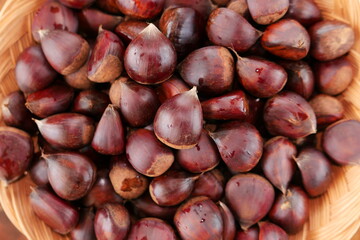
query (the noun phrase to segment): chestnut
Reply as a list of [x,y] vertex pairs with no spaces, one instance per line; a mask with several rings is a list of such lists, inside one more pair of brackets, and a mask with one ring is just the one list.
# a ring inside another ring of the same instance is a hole
[[[124,64],[127,74],[135,81],[142,84],[157,84],[165,81],[170,78],[174,71],[175,70],[177,57],[175,49],[171,41],[164,36],[155,25],[150,24],[134,39],[133,39],[126,49],[124,59]],[[154,0],[147,0],[152,1]]]
[[317,121],[317,124],[318,128],[323,128],[335,122],[344,118],[344,107],[342,103],[337,98],[324,94],[320,94],[312,98],[309,103],[313,109],[315,113]]
[[47,171],[48,171],[48,167],[46,162],[45,159],[40,156],[38,156],[35,162],[34,161],[29,171],[29,174],[33,182],[38,186],[45,186],[50,183],[49,182]]
[[165,102],[168,99],[180,93],[181,93],[185,92],[189,90],[189,88],[183,80],[175,76],[173,76],[166,81],[160,84],[155,90],[161,103]]
[[217,146],[219,150],[221,157],[231,172],[236,173],[241,172],[245,172],[249,171],[255,167],[259,161],[262,155],[263,149],[263,140],[260,134],[256,128],[252,125],[248,123],[244,122],[231,122],[229,123],[225,123],[219,126],[215,132],[211,132],[210,135],[213,139]]
[[88,60],[81,68],[73,73],[64,76],[66,83],[70,86],[76,89],[83,90],[85,90],[93,88],[95,85],[95,83],[89,80],[88,77]]
[[116,156],[112,158],[112,164],[109,174],[110,180],[115,191],[118,194],[124,199],[133,199],[137,198],[143,194],[148,188],[149,183],[147,178],[142,175],[135,170],[127,160],[123,154],[122,156]]
[[249,10],[247,2],[247,0],[230,0],[227,5],[227,8],[232,10],[236,12],[242,16],[244,17],[248,15],[249,14]]
[[260,222],[258,223],[259,227],[259,240],[274,240],[272,239],[281,240],[288,240],[289,238],[287,234],[283,229],[276,225],[270,222]]
[[203,19],[207,19],[213,9],[213,6],[211,0],[199,0],[195,1],[181,0],[165,0],[165,4],[164,9],[172,8],[177,7],[186,7],[195,9],[196,11],[200,13],[203,18]]
[[231,211],[223,202],[219,201],[218,204],[219,209],[221,213],[223,220],[223,229],[224,227],[223,235],[223,239],[229,239],[233,240],[235,236],[236,232],[235,220],[233,215]]
[[113,31],[118,24],[123,21],[124,18],[122,16],[112,15],[93,8],[84,8],[77,14],[79,21],[79,32],[86,34],[88,36],[97,36],[98,30],[101,25],[103,29],[105,29],[111,31]]
[[316,118],[315,114],[313,110],[309,104],[304,98],[297,94],[292,92],[285,91],[280,93],[267,101],[264,110],[264,119],[266,127],[270,134],[275,135],[280,135],[294,139],[299,138],[305,137],[312,134],[316,133],[317,130],[316,125]]
[[240,90],[236,90],[221,96],[209,99],[202,102],[201,103],[204,119],[220,120],[243,120],[247,118],[249,114],[250,110],[248,98],[244,92]]
[[95,117],[100,117],[110,103],[110,100],[108,95],[107,94],[97,90],[86,90],[79,92],[79,93],[75,98],[73,102],[72,111],[78,113]]
[[215,169],[208,172],[201,174],[195,183],[194,189],[191,195],[192,196],[206,196],[208,197],[215,202],[219,201],[222,197],[224,192],[225,184],[225,178],[222,172],[218,169]]
[[[226,8],[216,8],[210,15],[208,20],[206,29],[209,40],[214,44],[226,47],[232,48],[238,52],[244,52],[248,50],[258,40],[262,33],[250,25],[246,19],[236,12],[230,9]],[[225,29],[224,26],[228,26]],[[237,27],[241,25],[241,28]]]
[[251,1],[247,1],[250,14],[251,14],[252,18],[256,23],[264,25],[267,25],[275,22],[281,18],[285,15],[289,8],[289,0],[249,0]]
[[88,7],[96,1],[94,0],[59,0],[62,4],[68,7],[76,9],[82,9]]
[[286,13],[285,18],[291,18],[296,20],[304,26],[307,27],[312,25],[322,20],[322,15],[320,10],[318,6],[314,1],[315,0],[289,0],[290,5],[289,6],[288,12]]
[[320,196],[321,194],[325,193],[329,186],[331,182],[331,174],[332,172],[330,163],[326,156],[320,151],[314,148],[306,148],[301,151],[299,155],[294,159],[300,170],[302,177],[302,182],[305,189],[309,196],[314,197]]
[[271,221],[283,228],[287,233],[292,234],[299,232],[307,221],[309,217],[309,200],[306,194],[300,187],[294,186],[290,186],[286,193],[278,195],[268,215]]
[[[124,21],[118,24],[115,29],[115,33],[119,36],[124,43],[128,45],[131,41],[137,37],[141,31],[145,29],[148,25],[148,23],[136,20],[127,20],[129,21]],[[117,0],[113,0],[115,1]]]
[[49,87],[39,91],[32,93],[27,96],[25,106],[35,115],[39,117],[44,118],[57,113],[63,112],[68,109],[72,101],[74,96],[74,92],[72,88],[66,85],[60,84],[56,84]]
[[131,133],[127,140],[126,147],[126,155],[128,160],[133,167],[140,173],[146,176],[153,177],[160,176],[169,169],[174,161],[174,155],[170,148],[164,145],[158,140],[153,132],[149,130],[143,129],[138,129]]
[[55,71],[49,64],[40,46],[36,45],[25,49],[18,57],[15,69],[15,78],[19,89],[25,93],[29,93],[38,91],[43,89],[50,85],[53,82],[57,75]]
[[118,1],[116,0],[96,0],[96,4],[99,8],[100,9],[106,12],[107,12],[114,14],[120,14],[121,12],[118,8],[116,2]]
[[333,124],[327,127],[322,137],[322,146],[326,154],[336,163],[342,165],[350,165],[354,164],[356,165],[360,164],[360,151],[359,147],[360,141],[360,122],[356,120],[344,120]]
[[234,240],[259,240],[259,230],[257,226],[254,226],[250,228],[244,231],[245,230],[238,230],[237,232]]
[[251,174],[239,174],[234,176],[227,182],[225,192],[225,196],[230,208],[232,209],[237,218],[242,229],[246,231],[250,227],[265,217],[271,208],[274,202],[275,192],[271,184],[264,178],[258,175],[250,173]]
[[92,210],[93,209],[83,209],[80,214],[80,218],[79,222],[75,228],[70,232],[71,239],[74,240],[85,240],[83,239],[90,240],[96,240],[96,238],[94,228],[94,219],[95,215]]
[[213,3],[219,6],[223,6],[227,5],[227,3],[231,0],[212,0]]
[[295,20],[291,19],[284,19],[268,26],[265,31],[261,39],[261,43],[264,48],[271,53],[275,55],[284,59],[297,61],[306,57],[310,49],[310,37],[307,31],[300,23]]
[[314,58],[320,61],[327,61],[332,60],[344,55],[351,49],[355,42],[355,33],[353,28],[349,24],[336,20],[323,20],[312,25],[309,29],[309,34],[311,38],[311,45],[312,45],[310,53]]
[[293,159],[296,158],[297,150],[294,144],[288,139],[282,136],[278,136],[271,139],[266,142],[264,146],[264,152],[261,160],[261,164],[264,175],[269,179],[271,183],[283,193],[285,194],[291,180],[295,172],[295,164]]
[[37,187],[32,189],[30,196],[30,204],[35,214],[47,225],[54,231],[64,235],[69,233],[75,228],[78,223],[79,219],[79,213],[74,206],[71,205],[67,202],[61,199],[45,188]]
[[316,63],[314,67],[315,71],[315,80],[318,90],[323,93],[331,95],[337,95],[341,93],[346,90],[352,81],[354,76],[354,68],[350,60],[346,57],[342,57],[331,61],[323,62]]
[[125,240],[128,233],[130,229],[130,216],[128,211],[123,205],[115,203],[108,203],[103,206],[97,210],[95,217],[94,223],[94,227],[97,240]]
[[209,96],[221,94],[230,89],[234,78],[234,60],[230,52],[226,48],[218,46],[208,46],[196,50],[191,53],[179,64],[178,69],[181,76],[186,83],[191,86],[196,86],[200,93],[201,94]]
[[171,226],[169,224],[162,220],[157,218],[142,218],[133,225],[129,234],[127,240],[137,240],[141,239],[152,240],[158,240],[160,236],[161,240],[176,240],[177,238],[175,232]]
[[283,67],[277,64],[267,60],[252,57],[248,58],[238,56],[238,58],[236,66],[236,70],[241,84],[245,89],[249,93],[256,97],[263,98],[268,98],[273,96],[282,90],[286,83],[288,77],[286,72]]
[[165,0],[143,0],[139,2],[140,1],[134,0],[116,0],[117,5],[120,11],[124,14],[129,16],[133,18],[144,19],[151,19],[155,17],[163,10],[164,6]]
[[187,240],[222,239],[223,233],[223,221],[221,213],[218,207],[213,201],[206,197],[202,196],[198,197],[192,198],[185,203],[179,207],[174,217],[174,223],[180,235],[183,240]]
[[16,128],[10,127],[0,127],[0,179],[9,183],[13,182],[22,176],[28,167],[32,159],[34,151],[34,146],[33,141],[28,133]]

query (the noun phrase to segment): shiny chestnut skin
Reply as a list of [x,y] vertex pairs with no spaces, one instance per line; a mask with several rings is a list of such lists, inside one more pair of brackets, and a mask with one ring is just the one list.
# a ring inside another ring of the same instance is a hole
[[264,110],[264,119],[266,127],[270,134],[275,135],[280,135],[294,139],[304,137],[316,133],[316,118],[315,114],[313,110],[309,104],[304,98],[297,94],[292,92],[285,91],[275,96],[267,101]]
[[37,156],[37,159],[33,159],[36,161],[34,162],[33,162],[31,167],[29,171],[29,174],[33,182],[38,186],[45,186],[50,183],[49,182],[48,176],[47,172],[48,168],[46,161],[41,156]]
[[302,59],[307,56],[310,49],[310,37],[308,33],[304,27],[300,23],[295,20],[291,19],[284,19],[268,26],[262,36],[261,41],[262,46],[268,51],[273,54],[284,59],[296,61]]
[[123,21],[123,17],[108,14],[96,9],[90,8],[86,8],[82,10],[82,11],[78,13],[78,17],[80,24],[80,32],[84,33],[89,36],[97,36],[98,31],[100,26],[104,29],[108,30],[113,31],[118,24]]
[[195,183],[194,189],[191,195],[192,196],[206,196],[213,200],[215,202],[220,200],[223,195],[225,187],[225,178],[223,174],[220,170],[216,169],[201,174]]
[[230,89],[234,78],[234,60],[229,50],[223,47],[217,46],[208,46],[196,50],[189,54],[178,66],[178,70],[183,80],[190,86],[196,86],[200,94],[211,96],[220,94]]
[[289,6],[288,12],[286,13],[285,18],[291,18],[296,20],[306,27],[313,25],[313,24],[322,20],[322,15],[320,10],[316,3],[312,0],[289,0],[290,5]]
[[250,14],[251,14],[252,18],[256,23],[264,25],[267,25],[275,22],[284,16],[287,11],[289,7],[289,0],[257,0],[253,1],[249,0],[251,1],[247,1]]
[[322,137],[322,146],[326,154],[336,163],[342,165],[356,165],[360,164],[360,154],[359,150],[360,138],[360,122],[356,120],[344,120],[333,124],[327,127]]
[[157,16],[163,10],[164,6],[165,0],[145,0],[141,1],[135,0],[116,0],[116,3],[120,11],[124,14],[134,18],[143,19],[151,19]]
[[169,224],[162,220],[157,218],[142,218],[133,225],[130,232],[129,233],[127,240],[136,240],[140,239],[153,240],[158,240],[161,235],[161,240],[176,240],[177,238],[174,230]]
[[318,90],[323,93],[331,95],[337,95],[345,91],[352,81],[354,76],[355,71],[353,65],[347,57],[342,57],[337,59],[325,62],[319,62],[314,65],[315,79],[316,85]]
[[180,93],[186,92],[186,91],[190,90],[186,83],[180,78],[174,75],[166,81],[160,84],[155,90],[161,103],[166,102],[164,101]]
[[203,27],[203,20],[201,16],[195,9],[184,7],[180,8],[170,8],[164,11],[160,19],[159,26],[160,29],[163,33],[174,45],[179,57],[183,57],[194,50],[198,47],[202,39],[202,35],[204,31]]
[[117,6],[117,0],[96,0],[96,4],[99,8],[100,9],[106,12],[112,13],[113,14],[117,14],[117,15],[121,13]]
[[221,213],[223,220],[223,229],[224,227],[223,235],[223,239],[234,239],[236,232],[235,220],[233,215],[231,211],[226,204],[220,201],[217,204]]
[[312,25],[309,29],[309,34],[311,38],[311,49],[310,54],[316,59],[320,61],[327,61],[335,59],[347,53],[351,49],[355,42],[355,33],[351,26],[346,23],[340,21],[334,20],[324,20]]
[[[209,17],[206,29],[209,40],[214,44],[226,47],[232,48],[238,52],[244,52],[248,50],[258,39],[262,33],[250,25],[245,18],[236,12],[230,9],[226,8],[218,8],[213,11]],[[225,29],[224,26],[228,26]],[[237,26],[243,26],[240,28]]]
[[92,209],[91,208],[89,209],[83,209],[80,213],[80,218],[79,222],[75,228],[71,231],[70,235],[72,240],[85,240],[83,239],[90,240],[96,240],[96,238],[94,228],[94,220],[95,214],[94,214]]
[[278,62],[286,71],[288,75],[288,80],[285,86],[285,89],[292,91],[300,95],[306,99],[309,99],[312,95],[314,91],[315,85],[315,80],[313,71],[310,66],[306,62],[302,61],[283,61]]
[[75,98],[73,102],[72,111],[78,113],[95,117],[100,117],[110,102],[110,100],[107,94],[99,91],[97,90],[86,90],[79,92],[79,93]]
[[288,240],[289,238],[289,237],[285,231],[283,229],[276,225],[270,222],[266,221],[267,222],[260,222],[258,223],[259,227],[259,240],[270,240],[274,239],[279,240]]
[[145,29],[148,25],[148,23],[136,20],[127,20],[129,21],[124,21],[118,24],[114,30],[115,32],[121,39],[125,44],[128,44],[139,35],[140,32]]
[[243,230],[238,230],[237,232],[234,240],[259,240],[259,230],[257,226],[253,226],[245,231]]
[[213,9],[213,4],[212,6],[211,0],[198,0],[194,1],[184,0],[165,0],[165,5],[164,9],[172,8],[177,7],[187,7],[195,9],[198,13],[199,12],[204,19],[207,19]]

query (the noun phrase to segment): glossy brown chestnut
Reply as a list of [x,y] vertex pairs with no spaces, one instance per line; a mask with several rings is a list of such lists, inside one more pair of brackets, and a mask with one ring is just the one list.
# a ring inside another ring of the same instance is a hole
[[208,198],[203,196],[192,198],[185,203],[179,207],[174,217],[174,222],[177,229],[180,235],[183,240],[211,240],[222,239],[223,233],[223,221],[220,210],[214,202]]
[[72,111],[78,113],[82,114],[96,117],[100,117],[103,113],[109,104],[110,102],[109,96],[105,93],[101,92],[97,90],[86,90],[79,92],[79,93],[76,97],[73,102]]
[[[217,45],[232,48],[238,52],[244,52],[248,50],[259,38],[262,33],[250,25],[245,18],[236,12],[230,9],[226,8],[218,8],[213,11],[209,17],[206,28],[208,37],[211,42]],[[241,25],[241,28],[237,27]],[[223,26],[227,26],[226,28]]]
[[40,42],[40,36],[38,30],[52,30],[57,29],[64,30],[72,32],[77,32],[78,26],[78,20],[75,13],[70,9],[64,6],[57,1],[51,0],[44,3],[41,8],[36,11],[35,14],[32,25],[32,34],[35,41]]
[[145,0],[141,1],[133,0],[117,0],[116,2],[119,9],[122,13],[129,16],[133,18],[144,19],[151,19],[155,17],[159,14],[160,14],[164,7],[164,4],[165,0]]
[[41,120],[35,120],[36,123],[41,134],[47,142],[51,144],[52,146],[60,148],[75,149],[83,147],[89,144],[93,138],[94,132],[94,123],[92,119],[83,115],[75,113],[60,113]]
[[61,234],[67,234],[76,227],[79,220],[79,214],[75,207],[74,207],[67,202],[61,199],[47,189],[38,187],[33,189],[30,195],[30,204],[35,214],[43,221],[54,231]]
[[9,183],[15,181],[24,174],[30,163],[32,159],[34,150],[34,146],[33,141],[28,133],[16,128],[10,127],[0,127],[0,179]]
[[150,217],[154,217],[164,219],[172,220],[175,213],[178,207],[178,206],[167,207],[161,206],[160,206],[153,201],[149,193],[145,193],[139,198],[135,199],[131,201],[133,205],[139,213],[145,216]]
[[314,91],[314,87],[315,83],[314,74],[311,68],[306,62],[302,61],[279,61],[279,63],[287,72],[288,76],[288,80],[286,86],[285,84],[285,89],[292,91],[300,95],[306,99],[310,98]]
[[72,101],[74,96],[74,92],[72,88],[66,85],[60,84],[56,84],[49,87],[39,91],[32,93],[27,96],[25,106],[35,115],[41,118],[45,118],[51,115],[58,113],[63,112],[68,109]]
[[316,118],[315,114],[313,110],[307,101],[302,97],[296,93],[290,92],[285,91],[275,96],[267,101],[264,110],[264,118],[266,127],[270,134],[275,135],[279,135],[295,139],[303,137],[316,133],[317,130],[316,125]]
[[261,136],[257,129],[252,125],[248,123],[236,122],[231,122],[220,125],[216,131],[209,134],[211,135],[217,146],[221,156],[223,160],[231,172],[235,173],[240,172],[245,172],[249,171],[254,168],[259,161],[262,155],[263,149],[263,141]]
[[247,97],[245,93],[241,90],[237,90],[227,94],[217,97],[201,102],[202,109],[204,118],[206,119],[219,120],[243,120],[247,118],[250,112],[249,107],[249,102]]
[[341,93],[348,88],[353,79],[354,75],[354,68],[350,60],[346,57],[342,57],[331,61],[323,62],[316,63],[314,68],[315,74],[315,79],[318,90],[323,93],[331,95],[337,95]]
[[296,146],[288,139],[282,136],[278,136],[271,139],[266,142],[264,146],[264,152],[261,160],[261,164],[263,172],[267,179],[277,188],[283,193],[285,194],[291,180],[295,172],[295,164],[293,159],[296,157],[297,151]]
[[[249,96],[247,96],[248,101],[249,105],[249,112],[245,120],[250,123],[256,126],[260,125],[258,124],[263,124],[262,121],[262,116],[265,103],[266,102],[262,99],[258,98],[253,98]],[[264,127],[263,125],[262,128]]]
[[349,165],[356,164],[356,165],[360,164],[360,150],[359,146],[360,142],[360,122],[356,120],[344,120],[331,125],[325,131],[322,137],[322,146],[326,154],[333,160],[338,164],[343,165]]
[[118,24],[123,21],[123,17],[114,15],[111,15],[103,12],[96,9],[88,8],[86,8],[79,12],[78,15],[80,26],[80,32],[86,33],[88,35],[92,36],[96,36],[98,32],[99,27],[102,26],[102,28],[111,31],[113,31]]
[[281,194],[277,196],[273,206],[268,215],[271,221],[283,228],[286,232],[290,234],[294,234],[300,231],[303,227],[309,216],[309,200],[305,192],[299,187],[291,186],[285,195]]
[[134,20],[127,20],[129,21],[124,21],[118,24],[115,29],[115,33],[119,36],[124,43],[128,45],[131,41],[137,37],[141,31],[145,29],[148,25],[148,23],[140,21]]
[[230,52],[226,48],[218,46],[208,46],[196,50],[191,53],[179,64],[178,69],[181,76],[189,86],[196,86],[200,93],[208,96],[221,94],[230,89],[234,78],[234,60]]
[[172,75],[175,69],[177,57],[175,49],[171,41],[164,36],[155,25],[149,24],[127,47],[124,58],[125,68],[128,75],[137,82],[143,84],[157,84],[165,81]]
[[255,226],[245,230],[247,231],[242,230],[238,230],[237,232],[234,240],[259,240],[259,230],[257,226]]
[[317,95],[313,98],[309,102],[315,113],[317,120],[317,124],[318,128],[323,128],[331,124],[344,118],[344,107],[342,103],[336,98],[328,95],[322,94],[318,94],[320,95]]
[[99,83],[108,82],[112,81],[119,77],[123,70],[123,60],[125,48],[118,36],[110,31],[102,29],[102,27],[100,27],[99,31],[94,48],[91,54],[88,64],[88,77],[91,81]]
[[102,169],[97,172],[97,178],[91,189],[88,193],[82,200],[82,204],[87,207],[89,207],[93,206],[97,208],[99,208],[103,205],[107,203],[118,203],[122,204],[123,200],[119,195],[117,195],[113,188],[113,187],[109,178],[109,171],[106,169]]
[[123,205],[114,203],[107,203],[102,207],[97,210],[95,218],[94,223],[95,232],[97,240],[125,240],[128,233],[130,229],[130,216],[127,209]]
[[113,105],[109,104],[105,110],[95,130],[91,145],[96,151],[102,154],[109,155],[118,155],[124,152],[125,142],[125,131],[124,127],[122,123],[121,117],[117,109]]
[[267,27],[261,39],[261,43],[264,48],[271,53],[284,59],[292,60],[297,61],[307,56],[310,49],[310,37],[307,31],[300,23],[295,20],[291,19],[283,19]]
[[259,222],[259,240],[274,240],[272,239],[281,240],[288,240],[288,238],[289,238],[287,234],[283,229],[276,225],[270,222]]
[[190,172],[195,173],[199,173],[208,171],[214,169],[218,165],[220,160],[220,156],[218,151],[216,145],[206,131],[202,130],[201,136],[198,144],[194,147],[190,149],[184,149],[178,150],[176,154],[176,158],[177,162],[181,165],[181,167]]
[[331,174],[332,172],[330,162],[324,154],[318,150],[314,148],[307,148],[302,150],[298,156],[294,158],[301,172],[303,185],[307,193],[312,197],[316,197],[326,192],[331,182]]
[[160,105],[158,98],[155,91],[151,88],[134,82],[127,78],[121,78],[112,83],[109,94],[112,103],[119,108],[124,119],[130,126],[135,127],[142,127],[147,125],[151,123],[155,116],[156,112]]
[[264,178],[258,175],[249,173],[251,174],[239,174],[234,176],[227,182],[225,192],[225,196],[230,208],[232,209],[237,218],[242,229],[246,230],[253,225],[262,219],[269,211],[274,202],[275,192],[271,184]]
[[170,148],[164,145],[158,140],[153,132],[149,130],[143,129],[138,129],[130,134],[127,141],[126,146],[126,155],[128,160],[133,167],[140,173],[146,176],[152,177],[156,177],[161,175],[168,170],[174,161],[174,157],[173,153]]
[[177,238],[175,232],[171,226],[169,224],[162,220],[157,218],[143,218],[138,221],[132,226],[131,230],[127,239],[130,240],[146,239],[147,240],[158,240],[160,236],[161,240],[176,240]]
[[94,214],[92,209],[83,209],[80,214],[80,219],[78,225],[71,231],[70,236],[72,240],[96,240],[96,238],[94,228],[94,220],[95,214]]
[[177,95],[169,99],[162,104],[155,115],[154,124],[154,133],[160,141],[169,146],[176,149],[187,149],[195,147],[199,142],[202,130],[202,121],[203,119],[201,107],[196,91],[196,87],[193,87],[191,90]]
[[159,85],[155,90],[161,103],[165,102],[168,99],[180,93],[181,93],[185,92],[189,90],[189,88],[183,80],[175,76],[172,76],[171,78],[164,82]]
[[267,25],[275,22],[284,16],[288,10],[289,6],[289,0],[257,0],[253,1],[249,0],[251,1],[247,1],[249,10],[253,20],[258,24]]
[[15,77],[17,84],[21,91],[25,93],[29,93],[33,92],[38,91],[45,88],[51,84],[54,80],[57,74],[47,61],[42,50],[40,46],[36,45],[25,49],[20,55],[17,60],[15,71]]
[[177,8],[170,8],[164,11],[160,19],[159,28],[162,32],[174,45],[179,57],[183,57],[194,50],[199,46],[204,30],[203,24],[204,24],[203,20],[201,16],[195,9],[186,7],[181,7]]
[[29,174],[33,182],[38,186],[46,186],[49,182],[47,171],[48,171],[48,167],[46,162],[45,159],[39,156],[38,156],[36,160],[32,165],[29,171]]
[[96,84],[88,79],[88,60],[80,69],[73,73],[68,75],[64,76],[65,80],[69,86],[70,86],[76,89],[84,90],[93,88],[95,85]]
[[231,211],[223,202],[219,201],[218,204],[223,220],[224,230],[223,235],[223,239],[229,239],[233,240],[235,236],[236,232],[235,220],[233,215]]
[[307,27],[312,25],[322,20],[322,15],[320,10],[316,3],[312,0],[289,0],[290,3],[288,11],[286,15],[284,16],[287,18],[291,18],[296,20],[304,26]]
[[47,172],[49,181],[52,188],[58,196],[62,198],[70,201],[80,199],[88,193],[92,186],[96,178],[96,167],[90,159],[84,155],[78,153],[72,152],[48,154],[43,154],[42,156],[46,161],[48,168]]
[[153,179],[150,184],[149,189],[150,195],[154,202],[161,206],[174,206],[182,202],[189,197],[194,188],[195,182],[200,176],[194,176],[184,171],[179,171],[171,170],[160,176]]
[[46,58],[50,64],[55,70],[63,75],[67,75],[75,72],[81,68],[88,58],[89,53],[90,49],[89,45],[86,40],[79,35],[74,33],[63,30],[40,30],[39,32],[41,44],[42,49]]
[[201,174],[198,179],[195,183],[194,189],[191,195],[192,196],[206,196],[208,197],[215,202],[219,201],[223,195],[225,186],[225,178],[221,171],[218,169],[214,169],[214,170]]
[[268,98],[273,96],[282,90],[285,85],[287,81],[287,74],[283,67],[277,64],[267,60],[258,58],[247,58],[238,56],[237,64],[236,65],[236,69],[241,85],[251,94],[256,97],[263,98]]
[[96,1],[94,0],[59,0],[62,4],[68,7],[76,9],[82,9],[88,7]]
[[121,12],[118,8],[116,2],[118,1],[116,0],[96,0],[96,4],[100,9],[113,14],[120,14]]
[[309,29],[309,35],[310,33],[312,47],[311,48],[311,55],[316,59],[320,61],[327,61],[335,59],[347,53],[351,49],[354,44],[355,40],[355,33],[351,26],[346,23],[335,20],[324,20],[312,25]]
[[213,6],[211,0],[198,0],[194,1],[182,0],[165,0],[165,9],[177,7],[187,7],[195,9],[195,10],[201,14],[204,19],[207,19],[213,9]]
[[110,179],[116,193],[120,195],[124,199],[134,199],[140,197],[148,188],[149,183],[147,178],[142,175],[135,170],[127,160],[125,156],[117,156],[112,158],[112,165],[109,174]]
[[227,4],[227,8],[232,10],[236,12],[242,16],[244,17],[248,15],[249,14],[249,10],[247,2],[247,0],[232,0]]
[[6,96],[1,103],[0,107],[2,116],[2,119],[6,125],[18,128],[26,131],[31,133],[36,130],[36,124],[31,120],[32,115],[25,106],[25,98],[23,94],[19,91],[15,91]]

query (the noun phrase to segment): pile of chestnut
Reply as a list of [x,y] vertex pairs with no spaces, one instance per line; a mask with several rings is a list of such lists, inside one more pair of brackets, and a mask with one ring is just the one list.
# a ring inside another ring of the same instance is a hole
[[68,234],[75,240],[136,240],[229,240],[238,239],[282,240],[302,230],[309,216],[309,199],[322,195],[330,185],[332,177],[332,164],[345,165],[360,164],[360,121],[344,119],[344,105],[335,97],[347,89],[353,79],[354,69],[347,56],[355,41],[354,30],[346,23],[335,20],[323,20],[318,6],[311,0],[146,0],[49,0],[35,13],[32,28],[33,38],[38,44],[25,49],[18,59],[15,70],[16,81],[20,90],[9,94],[1,104],[2,116],[6,126],[0,127],[0,178],[10,184],[19,179],[27,171],[38,186],[31,191],[30,202],[35,214],[57,233]]

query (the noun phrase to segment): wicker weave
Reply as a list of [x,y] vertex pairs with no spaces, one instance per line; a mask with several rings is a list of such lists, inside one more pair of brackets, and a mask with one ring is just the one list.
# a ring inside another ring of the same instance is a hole
[[[357,231],[360,225],[360,167],[333,167],[334,171],[332,184],[328,192],[320,198],[311,200],[310,219],[306,225],[303,232],[291,237],[292,240],[306,239],[311,240],[349,240]],[[27,47],[34,44],[31,35],[31,21],[33,13],[45,0],[3,0],[3,7],[0,14],[0,100],[7,94],[17,88],[14,78],[14,69],[17,56]],[[34,185],[28,176],[10,186],[0,183],[0,202],[9,218],[22,233],[30,240],[36,240],[69,239],[55,234],[39,220],[35,217],[29,205],[28,196],[30,192],[30,187]],[[350,55],[357,70],[360,60],[360,37],[359,33],[360,19],[360,0],[316,0],[323,11],[325,18],[342,20],[352,25],[357,35],[357,42]],[[350,88],[339,98],[346,104],[346,118],[360,119],[360,77],[357,71],[356,77]]]

